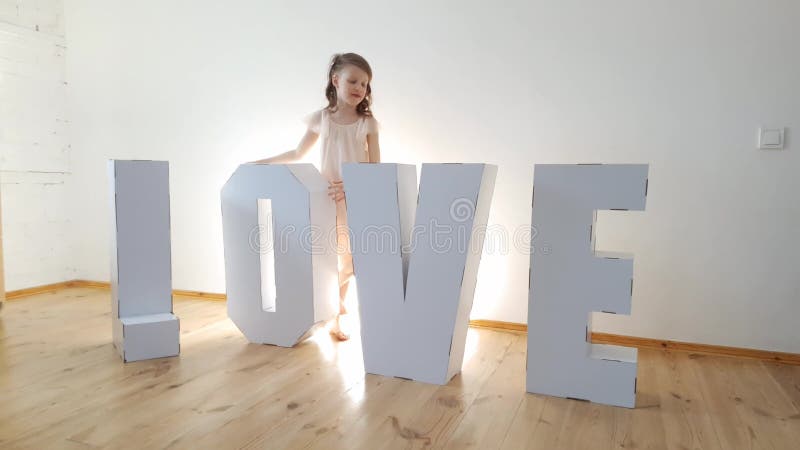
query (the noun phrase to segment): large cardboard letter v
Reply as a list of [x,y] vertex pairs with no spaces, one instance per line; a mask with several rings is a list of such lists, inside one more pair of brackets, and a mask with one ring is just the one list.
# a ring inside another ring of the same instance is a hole
[[445,384],[461,369],[470,312],[497,169],[487,164],[423,164],[419,193],[417,197],[416,169],[413,165],[348,163],[344,165],[343,174],[360,309],[362,344],[365,370],[369,373],[407,378],[428,383]]

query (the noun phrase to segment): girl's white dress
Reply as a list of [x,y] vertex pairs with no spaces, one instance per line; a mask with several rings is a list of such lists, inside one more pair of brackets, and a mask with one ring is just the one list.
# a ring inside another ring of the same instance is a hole
[[330,181],[342,181],[341,171],[342,163],[347,162],[369,162],[368,157],[367,135],[378,131],[378,122],[372,117],[361,116],[357,121],[350,124],[340,124],[331,120],[329,111],[323,109],[312,114],[307,120],[310,129],[320,135],[321,164],[320,168],[321,174]]
[[[378,132],[378,122],[372,117],[361,116],[357,121],[350,124],[341,124],[331,120],[330,113],[326,108],[310,115],[306,120],[310,129],[320,135],[320,144],[321,160],[320,171],[323,176],[330,181],[342,181],[342,163],[349,162],[369,162],[368,154],[367,135]],[[346,200],[336,202],[337,228],[337,243],[338,263],[340,284],[348,280],[353,274],[353,267],[346,213]]]

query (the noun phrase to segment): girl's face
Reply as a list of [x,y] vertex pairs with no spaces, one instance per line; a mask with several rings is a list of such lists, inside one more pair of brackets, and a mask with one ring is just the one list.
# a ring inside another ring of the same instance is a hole
[[346,65],[332,76],[332,82],[336,89],[338,100],[354,107],[358,105],[365,97],[367,93],[367,87],[370,81],[367,73],[361,69],[353,65]]

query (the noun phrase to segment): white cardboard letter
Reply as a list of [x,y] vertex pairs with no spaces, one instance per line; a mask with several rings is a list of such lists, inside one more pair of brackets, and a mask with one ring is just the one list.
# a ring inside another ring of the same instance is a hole
[[347,201],[347,211],[358,291],[365,370],[369,373],[402,377],[435,384],[445,384],[461,370],[468,324],[484,237],[496,175],[496,167],[484,164],[423,164],[419,194],[417,198],[416,167],[411,165],[349,163],[344,165],[343,175]]
[[327,195],[328,184],[312,164],[271,165],[263,164],[242,164],[234,173],[222,189],[221,196],[228,315],[250,342],[291,347],[301,340],[315,323],[333,318],[338,310],[338,277],[335,247],[335,204]]
[[111,276],[112,298],[112,332],[114,345],[125,362],[179,355],[179,322],[172,309],[169,184],[169,167],[167,161],[118,161],[112,160],[108,164],[112,191]]
[[532,226],[536,234],[531,256],[529,297],[527,372],[527,392],[588,400],[599,403],[629,407],[634,407],[637,365],[637,349],[589,343],[589,317],[592,312],[604,312],[630,314],[632,289],[633,259],[628,255],[595,252],[594,245],[596,210],[643,210],[645,206],[648,171],[648,165],[535,165],[532,208]]

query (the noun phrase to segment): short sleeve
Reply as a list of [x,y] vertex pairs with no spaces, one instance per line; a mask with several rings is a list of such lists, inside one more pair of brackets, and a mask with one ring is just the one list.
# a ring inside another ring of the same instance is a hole
[[305,117],[303,120],[307,125],[309,130],[313,131],[315,133],[319,134],[321,126],[321,117],[323,111],[319,110]]
[[371,116],[367,118],[366,129],[368,135],[371,134],[376,134],[379,132],[380,126],[379,122],[373,117]]

